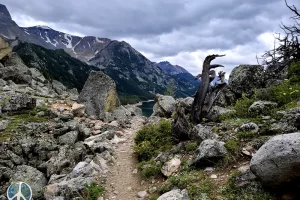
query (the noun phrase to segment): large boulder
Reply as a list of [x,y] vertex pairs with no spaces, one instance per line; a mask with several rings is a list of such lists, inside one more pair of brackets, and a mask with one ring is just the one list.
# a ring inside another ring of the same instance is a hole
[[193,129],[193,125],[190,122],[190,114],[192,109],[192,105],[194,100],[192,97],[186,97],[188,98],[181,99],[177,99],[175,105],[175,112],[174,119],[172,123],[172,134],[174,138],[175,139],[179,141],[185,140],[189,139],[189,134],[192,129]]
[[153,108],[153,114],[151,115],[156,116],[170,118],[175,109],[174,105],[175,103],[175,99],[171,96],[166,96],[158,94],[157,94],[155,98],[155,104]]
[[289,133],[294,132],[300,129],[300,107],[294,107],[296,108],[292,108],[285,111],[279,111],[276,113],[278,117],[280,117],[281,118],[279,122],[276,122],[272,124],[269,130],[271,133],[276,134]]
[[10,53],[12,52],[12,49],[8,43],[1,37],[0,38],[0,60],[2,59]]
[[105,112],[110,112],[120,105],[120,102],[116,90],[116,84],[111,78],[100,71],[91,71],[91,72],[79,96],[79,102],[84,104],[86,107],[86,113],[91,116],[95,116],[101,118],[99,119],[104,119],[105,115]]
[[222,158],[227,154],[227,151],[224,145],[226,143],[215,140],[207,139],[208,140],[204,140],[200,145],[197,150],[197,154],[195,158],[192,163],[193,165],[200,166],[205,166],[214,164],[217,161]]
[[47,180],[43,173],[36,169],[30,166],[23,165],[16,167],[16,170],[12,175],[10,182],[17,182],[22,181],[20,182],[25,182],[30,185],[31,188],[33,193],[33,197],[34,199],[38,199],[42,197],[43,195],[43,191],[44,187],[47,183]]
[[188,200],[190,199],[188,193],[186,189],[183,190],[177,189],[173,190],[172,190],[166,193],[165,193],[158,198],[157,200]]
[[260,65],[241,65],[236,67],[235,67],[232,71],[229,77],[229,84],[231,88],[235,93],[240,94],[240,95],[244,93],[248,96],[252,95],[254,93],[254,89],[260,88],[264,85],[263,79],[264,67]]
[[0,78],[7,81],[10,80],[17,84],[31,84],[32,79],[30,70],[29,69],[23,62],[21,58],[15,53],[12,53],[8,55],[8,59],[6,61],[5,59],[4,67],[0,68]]
[[299,185],[300,175],[300,132],[295,132],[297,133],[293,133],[275,136],[266,142],[254,155],[251,160],[250,166],[250,170],[260,179],[265,186],[272,187],[279,187],[292,182],[296,180]]

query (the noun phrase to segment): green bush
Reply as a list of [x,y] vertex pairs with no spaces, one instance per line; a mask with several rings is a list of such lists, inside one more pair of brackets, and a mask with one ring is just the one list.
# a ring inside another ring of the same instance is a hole
[[279,106],[283,106],[286,104],[299,100],[300,96],[300,83],[293,83],[289,80],[285,81],[279,85],[274,86],[267,88],[260,89],[256,91],[255,98],[259,100],[263,100],[276,102]]
[[253,104],[255,100],[253,99],[249,99],[244,93],[241,98],[237,100],[236,104],[230,108],[234,110],[237,112],[232,112],[228,114],[223,115],[222,114],[220,118],[222,121],[225,120],[233,118],[247,118],[251,117],[250,113],[248,111],[249,107]]
[[139,161],[147,161],[151,160],[151,158],[155,157],[161,152],[166,151],[172,148],[173,144],[173,142],[171,132],[171,122],[167,120],[163,120],[158,124],[154,124],[145,126],[140,130],[138,131],[136,136],[134,140],[135,145],[134,148],[137,155]]
[[293,62],[288,69],[288,75],[291,83],[299,83],[300,81],[300,62]]
[[157,164],[153,159],[149,161],[143,161],[138,164],[138,169],[141,173],[141,175],[143,178],[158,177],[161,173],[162,164],[161,163]]
[[85,185],[85,187],[81,192],[81,194],[84,200],[97,200],[99,196],[104,194],[104,189],[101,185],[100,187],[97,183],[93,183],[89,185]]
[[196,150],[198,146],[197,142],[190,141],[186,143],[185,146],[185,150],[189,152],[194,151]]

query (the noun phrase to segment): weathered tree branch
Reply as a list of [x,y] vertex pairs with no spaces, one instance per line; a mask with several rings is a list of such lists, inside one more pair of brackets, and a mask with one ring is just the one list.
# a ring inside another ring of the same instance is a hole
[[[196,124],[202,121],[202,117],[204,117],[202,110],[206,96],[210,89],[210,84],[211,80],[214,80],[211,78],[215,78],[215,71],[210,69],[212,69],[218,67],[224,67],[224,66],[216,64],[210,65],[211,61],[218,57],[222,57],[226,55],[219,55],[215,54],[217,55],[210,55],[206,57],[203,63],[203,67],[201,77],[201,83],[199,88],[195,96],[195,98],[193,102],[191,117],[192,117],[192,121]],[[207,113],[207,108],[206,111]]]

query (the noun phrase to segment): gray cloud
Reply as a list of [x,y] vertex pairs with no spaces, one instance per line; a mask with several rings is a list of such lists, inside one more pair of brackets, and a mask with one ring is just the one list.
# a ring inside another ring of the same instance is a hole
[[[279,25],[281,21],[289,22],[289,18],[292,14],[285,5],[284,0],[218,0],[214,1],[208,0],[204,1],[194,0],[153,0],[149,1],[133,0],[112,0],[108,1],[100,0],[62,0],[58,1],[40,0],[27,0],[25,4],[23,0],[1,0],[7,6],[17,23],[26,24],[26,17],[52,26],[56,29],[82,35],[91,35],[128,41],[135,49],[143,52],[155,61],[166,58],[184,66],[193,72],[196,64],[200,65],[207,52],[234,52],[234,57],[229,57],[232,66],[241,62],[241,57],[247,62],[256,62],[255,55],[269,49],[261,49],[270,47],[258,38],[265,33],[280,31]],[[235,50],[240,46],[248,55],[255,56],[250,59],[244,56],[242,50]],[[288,0],[289,3],[300,7],[300,2],[296,0]],[[186,56],[193,61],[184,60]],[[201,59],[195,58],[197,54]]]

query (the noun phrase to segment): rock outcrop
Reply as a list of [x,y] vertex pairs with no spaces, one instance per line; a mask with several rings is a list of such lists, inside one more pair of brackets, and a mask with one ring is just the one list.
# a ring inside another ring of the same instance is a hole
[[110,77],[106,75],[102,72],[91,71],[90,75],[85,84],[79,96],[79,102],[86,106],[86,113],[91,116],[95,116],[101,119],[105,119],[105,112],[110,112],[117,108],[120,104],[116,90],[116,86],[114,81]]
[[265,186],[278,188],[294,181],[298,181],[300,177],[300,173],[299,169],[300,163],[300,132],[295,132],[297,133],[293,133],[275,136],[266,142],[256,153],[252,158],[250,165],[250,169],[262,182]]
[[190,97],[188,97],[184,99],[177,99],[175,105],[175,111],[174,120],[172,123],[172,132],[174,139],[178,140],[179,141],[186,140],[189,138],[189,134],[192,129],[193,129],[193,125],[190,122],[190,115],[194,99]]

